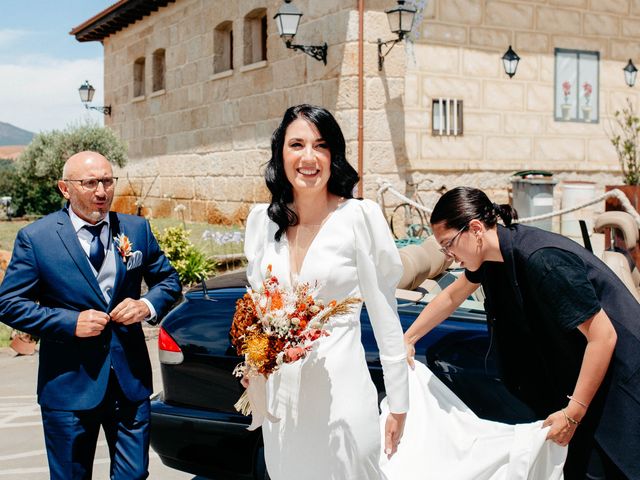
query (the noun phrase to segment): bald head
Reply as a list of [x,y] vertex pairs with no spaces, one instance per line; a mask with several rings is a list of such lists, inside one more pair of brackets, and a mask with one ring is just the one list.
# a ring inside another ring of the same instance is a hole
[[93,168],[108,169],[111,175],[112,170],[111,165],[105,157],[99,153],[91,151],[82,151],[71,156],[64,164],[62,178],[84,178],[83,175],[89,170]]
[[[84,220],[93,224],[102,220],[107,214],[113,200],[115,185],[111,163],[102,155],[92,151],[85,151],[72,155],[64,164],[62,180],[57,183],[62,194],[69,202],[70,206],[74,213]],[[98,180],[97,186],[88,183],[89,180]]]

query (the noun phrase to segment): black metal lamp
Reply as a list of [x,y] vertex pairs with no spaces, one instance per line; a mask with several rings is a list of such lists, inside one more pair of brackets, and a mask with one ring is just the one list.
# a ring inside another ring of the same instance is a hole
[[[389,23],[391,31],[397,34],[398,38],[384,42],[378,38],[378,70],[381,71],[383,67],[385,57],[391,50],[395,44],[403,40],[406,35],[412,30],[416,9],[405,5],[405,0],[397,0],[398,6],[385,10]],[[382,52],[382,47],[391,44],[384,54]]]
[[322,45],[301,45],[292,43],[293,37],[296,35],[301,16],[303,15],[297,7],[291,4],[291,0],[284,0],[284,4],[280,8],[274,17],[277,25],[280,37],[284,40],[287,48],[296,50],[300,50],[317,60],[322,61],[326,66],[327,48],[326,42]]
[[625,81],[629,87],[633,87],[635,83],[637,72],[638,71],[630,58],[628,63],[623,69],[625,77]]
[[515,53],[510,44],[508,49],[505,53],[502,58],[504,69],[506,74],[511,78],[515,75],[520,57]]
[[86,80],[84,84],[82,84],[78,91],[81,99],[86,109],[91,109],[99,111],[106,115],[111,115],[111,106],[90,106],[89,104],[92,100],[95,92],[95,88]]

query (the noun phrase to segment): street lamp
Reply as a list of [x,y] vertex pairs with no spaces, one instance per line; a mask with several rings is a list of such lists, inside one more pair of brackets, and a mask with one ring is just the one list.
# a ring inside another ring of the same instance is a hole
[[629,87],[633,87],[635,83],[637,73],[637,69],[633,63],[631,59],[629,59],[628,63],[623,69],[625,77],[625,81]]
[[291,4],[291,0],[284,0],[284,4],[280,8],[274,17],[277,25],[280,37],[284,40],[287,48],[296,50],[300,50],[317,60],[322,61],[326,66],[327,48],[326,42],[322,45],[301,45],[292,43],[293,38],[296,34],[302,13],[296,6]]
[[88,105],[92,100],[95,92],[95,88],[86,80],[84,84],[78,89],[81,100],[85,106],[86,109],[91,109],[99,111],[106,115],[111,115],[111,106],[92,106]]
[[510,44],[508,49],[503,56],[502,59],[504,67],[505,72],[511,79],[515,75],[518,64],[520,58],[512,49]]
[[[397,34],[398,38],[383,42],[378,38],[378,70],[381,71],[383,67],[385,57],[398,42],[402,41],[405,36],[412,30],[416,9],[412,7],[405,6],[405,0],[397,0],[398,6],[385,10],[387,16],[391,31]],[[382,52],[382,47],[391,44],[384,54]]]

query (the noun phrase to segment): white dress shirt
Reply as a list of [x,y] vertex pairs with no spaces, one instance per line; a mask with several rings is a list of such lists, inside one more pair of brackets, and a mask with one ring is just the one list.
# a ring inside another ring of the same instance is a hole
[[[116,253],[115,248],[110,229],[109,214],[97,224],[103,221],[103,227],[100,235],[100,239],[105,249],[105,256],[100,271],[96,271],[92,264],[89,261],[90,247],[93,236],[88,230],[82,227],[89,226],[95,226],[81,218],[74,212],[71,206],[69,206],[69,214],[71,222],[78,237],[79,242],[83,250],[87,256],[87,260],[91,268],[95,275],[106,302],[110,304],[112,291],[115,284],[116,272],[116,259],[119,258]],[[144,319],[148,321],[156,318],[156,312],[152,304],[146,299],[142,298],[141,300],[147,304],[151,315]]]

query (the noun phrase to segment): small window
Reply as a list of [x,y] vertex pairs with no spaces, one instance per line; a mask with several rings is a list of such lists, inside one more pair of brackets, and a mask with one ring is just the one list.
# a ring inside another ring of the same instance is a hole
[[432,135],[437,136],[461,136],[463,133],[463,100],[445,98],[432,99]]
[[234,69],[233,68],[234,59],[233,56],[233,24],[231,21],[227,21],[220,24],[215,28],[214,35],[214,73],[218,73]]
[[555,106],[554,117],[555,121],[586,122],[599,122],[599,52],[574,50],[555,48]]
[[267,60],[267,22],[266,9],[262,8],[251,11],[245,18],[244,27],[244,64],[247,65]]
[[133,74],[134,80],[133,91],[134,97],[139,97],[145,95],[145,59],[146,58],[142,57],[135,60],[134,65]]
[[153,54],[153,90],[154,92],[165,89],[165,49],[157,49]]

